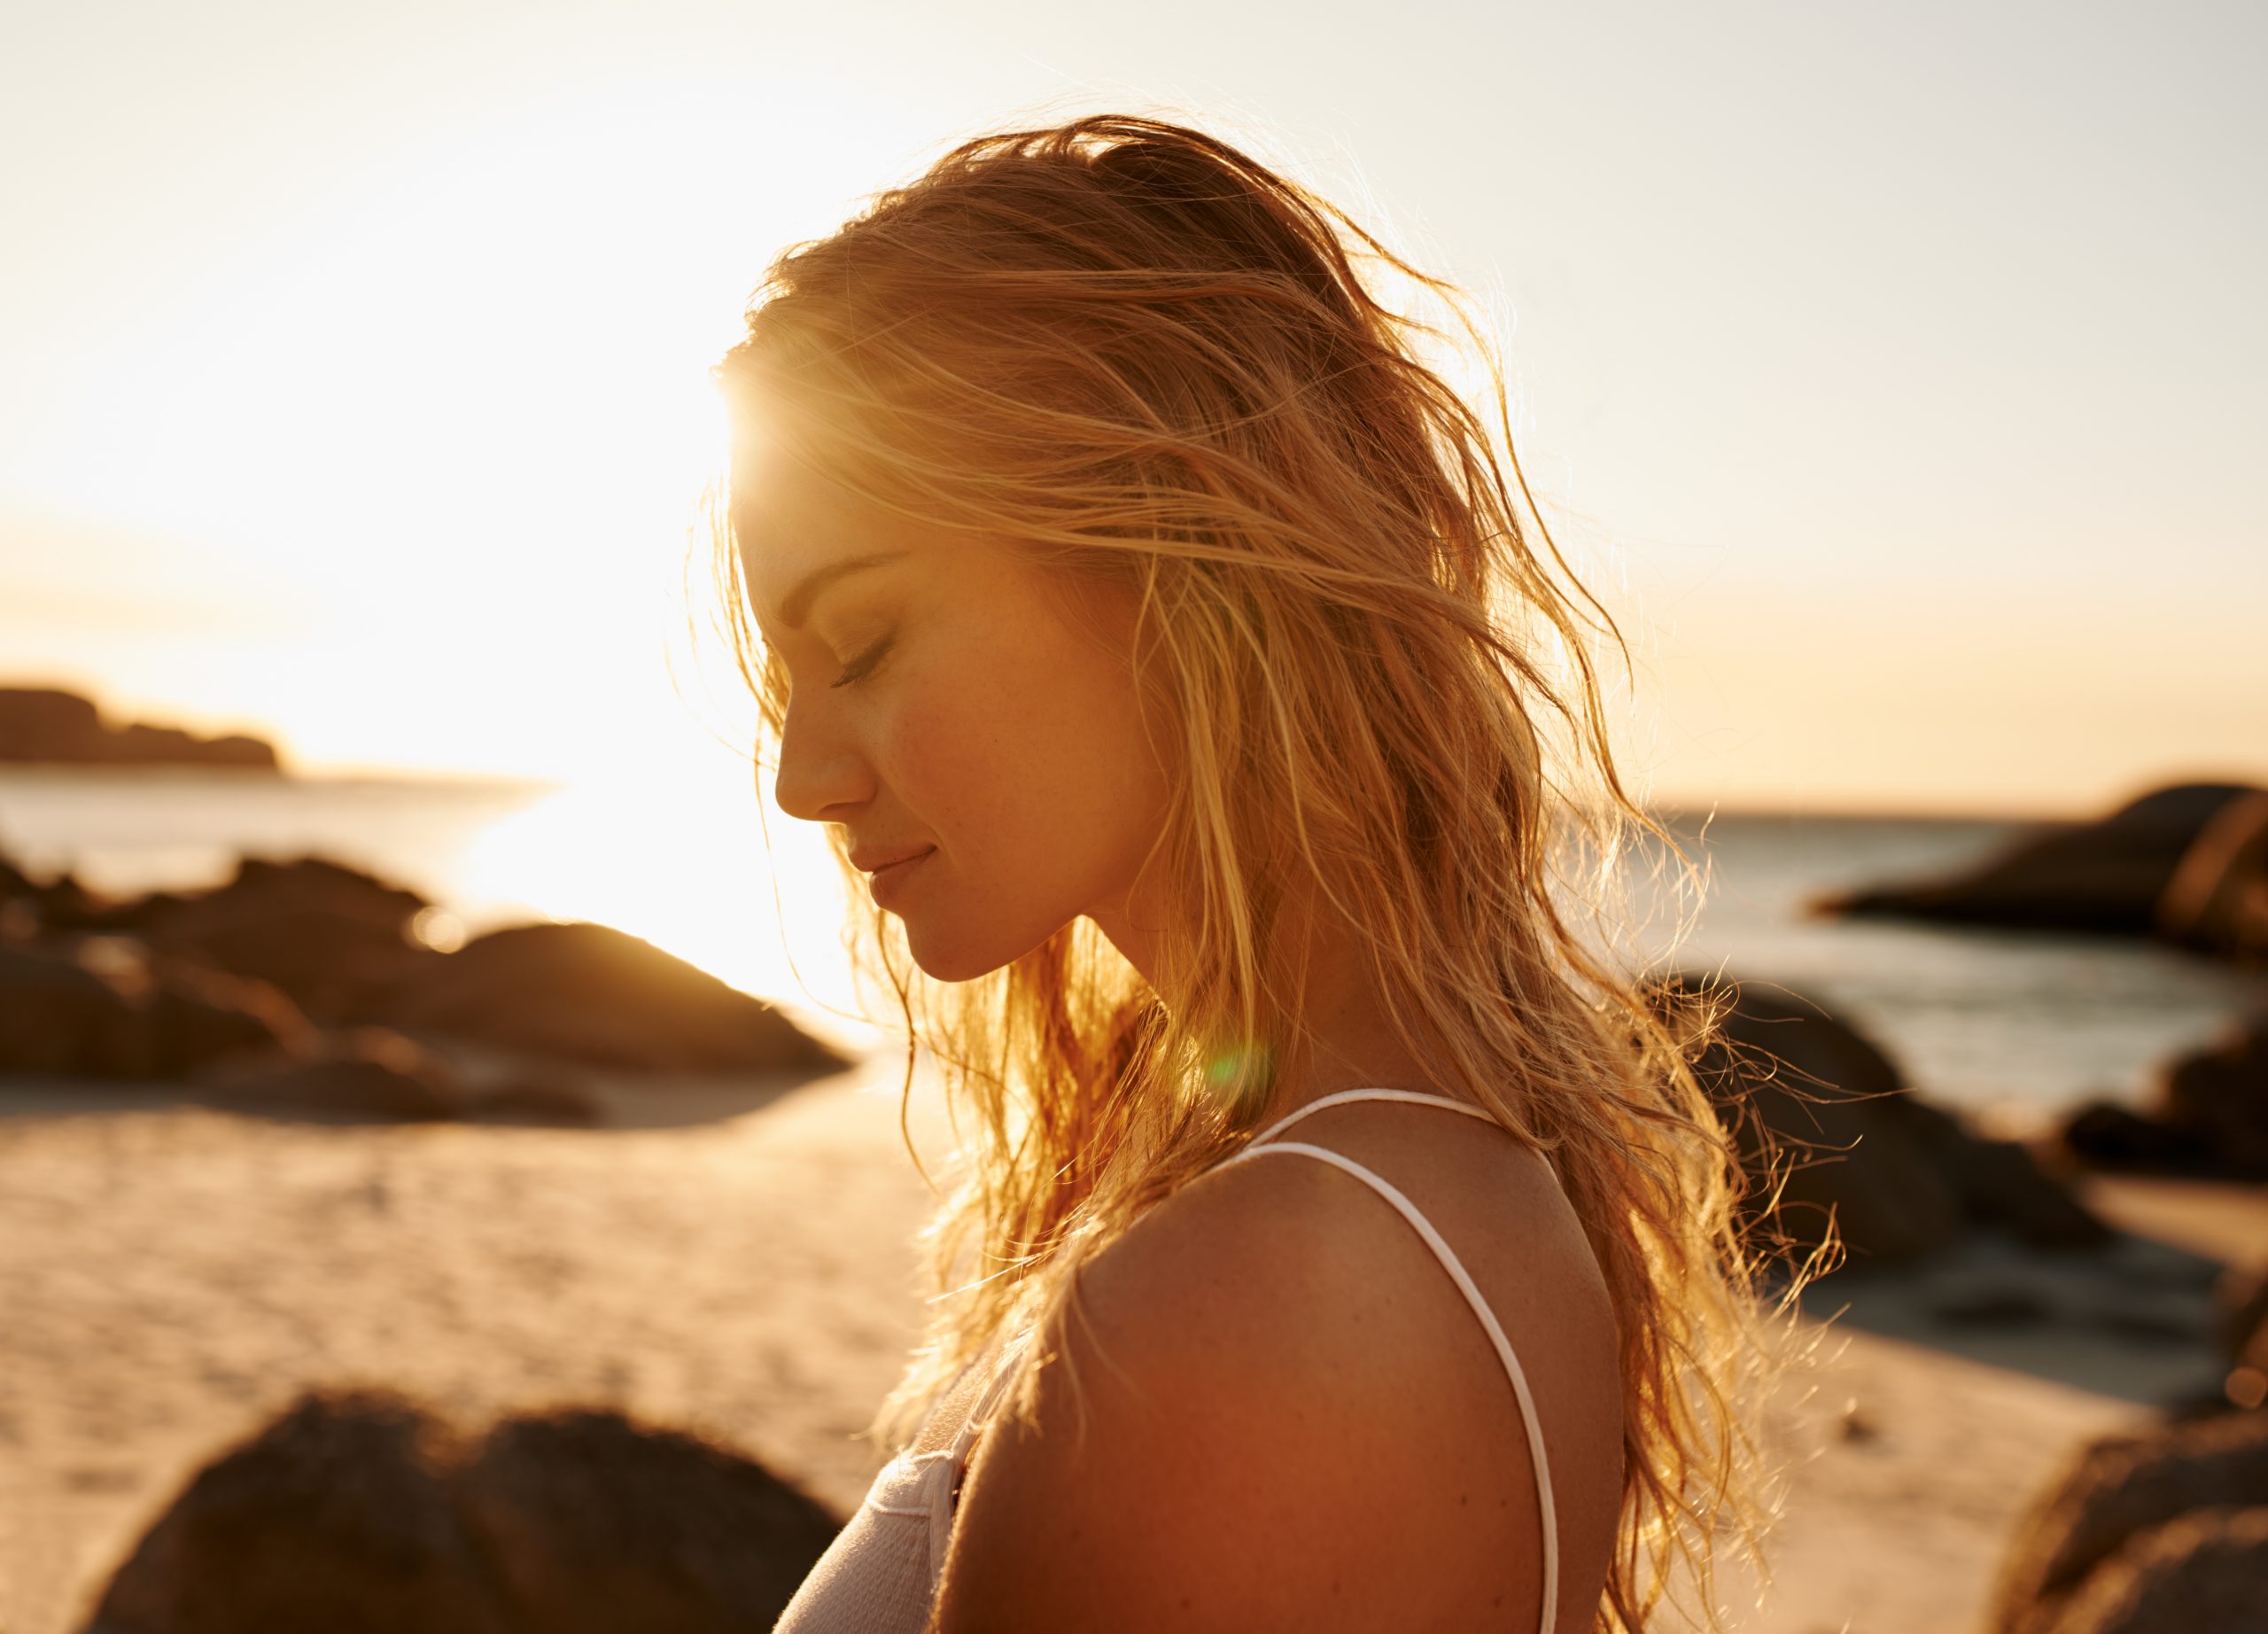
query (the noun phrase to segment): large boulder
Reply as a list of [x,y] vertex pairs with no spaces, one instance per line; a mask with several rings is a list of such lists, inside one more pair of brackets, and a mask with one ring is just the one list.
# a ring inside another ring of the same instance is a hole
[[804,1033],[769,1007],[635,937],[593,923],[521,926],[491,933],[429,963],[382,1008],[376,1018],[398,1028],[539,1055],[634,1070],[757,1072],[817,1072],[843,1065],[839,1056]]
[[2259,791],[2229,803],[2208,822],[2185,853],[2160,899],[2158,914],[2160,930],[2173,940],[2204,951],[2239,958],[2268,959],[2268,791]]
[[167,954],[268,983],[288,994],[306,1013],[328,1020],[366,1020],[385,995],[439,955],[413,935],[415,920],[429,905],[423,897],[350,867],[317,857],[288,861],[245,859],[227,884],[194,895],[158,894],[102,914],[97,922],[107,929],[128,930]]
[[1749,1180],[1746,1228],[1798,1257],[1827,1241],[1829,1220],[1854,1264],[1881,1266],[1918,1259],[1945,1248],[1971,1226],[1993,1226],[2032,1246],[2056,1249],[2095,1246],[2109,1241],[2110,1232],[2019,1145],[1979,1140],[1950,1113],[1918,1098],[1896,1064],[1879,1047],[1806,997],[1761,984],[1680,984],[1674,1013],[1714,1015],[1694,1062],[1696,1073],[1720,1107]]
[[100,938],[69,947],[0,947],[0,1071],[120,1078],[173,1078],[234,1054],[304,1047],[310,1030],[286,998],[261,984],[200,969],[150,965],[130,945]]
[[459,1516],[447,1482],[462,1454],[452,1429],[406,1399],[372,1393],[311,1397],[198,1473],[114,1576],[98,1603],[91,1629],[104,1634],[515,1634],[524,1626],[510,1617],[471,1533]]
[[[2065,1609],[2093,1574],[2140,1537],[2198,1512],[2268,1506],[2268,1414],[2242,1413],[2198,1420],[2137,1435],[2109,1437],[2090,1443],[2016,1529],[1997,1589],[1992,1627],[1998,1634],[2061,1634]],[[2178,1626],[2197,1629],[2251,1626],[2247,1623],[2204,1622]]]
[[634,1423],[610,1412],[574,1411],[505,1420],[478,1440],[413,1403],[387,1393],[313,1395],[195,1475],[107,1586],[86,1634],[730,1634],[771,1627],[838,1526],[819,1505],[752,1462],[697,1438]]
[[661,1634],[732,1634],[770,1627],[839,1529],[835,1519],[804,1494],[745,1459],[695,1437],[636,1424],[611,1412],[570,1411],[500,1423],[456,1478],[461,1504],[524,1626],[550,1634],[613,1634],[630,1628]]
[[2156,790],[2097,822],[2047,828],[2026,836],[1974,869],[1944,878],[1870,887],[1821,899],[1813,906],[1824,914],[1884,916],[2006,928],[2150,936],[2161,930],[2160,903],[2186,854],[2225,809],[2261,792],[2243,784],[2196,783]]
[[2100,1169],[2268,1181],[2268,1016],[2233,1027],[2217,1041],[2178,1057],[2162,1069],[2140,1109],[2099,1101],[2084,1104],[2068,1117],[2062,1132],[2062,1144],[2079,1160]]
[[2268,1628],[2268,1508],[2201,1511],[2137,1537],[2093,1571],[2052,1623],[2052,1634],[2187,1634]]

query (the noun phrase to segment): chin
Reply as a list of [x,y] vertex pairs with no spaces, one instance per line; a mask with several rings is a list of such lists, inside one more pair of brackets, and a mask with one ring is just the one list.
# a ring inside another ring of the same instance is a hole
[[908,948],[916,965],[932,979],[951,984],[974,981],[1004,968],[1045,941],[1052,930],[1033,936],[984,935],[965,922],[950,932],[926,931],[911,920],[905,924]]

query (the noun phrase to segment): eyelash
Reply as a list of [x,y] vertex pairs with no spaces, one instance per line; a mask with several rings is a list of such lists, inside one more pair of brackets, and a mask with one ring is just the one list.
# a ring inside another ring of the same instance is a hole
[[887,653],[894,640],[894,634],[882,637],[846,665],[838,677],[831,685],[839,688],[854,684],[869,675]]

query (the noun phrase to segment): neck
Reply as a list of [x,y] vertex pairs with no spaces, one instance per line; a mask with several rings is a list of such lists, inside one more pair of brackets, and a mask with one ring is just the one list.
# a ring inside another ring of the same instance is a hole
[[[1400,1036],[1389,1013],[1386,997],[1364,959],[1359,933],[1315,906],[1311,894],[1309,901],[1278,914],[1270,934],[1289,990],[1263,1019],[1276,1052],[1272,1078],[1261,1114],[1263,1121],[1284,1116],[1317,1099],[1348,1088],[1374,1086],[1441,1091],[1417,1054]],[[1185,988],[1169,966],[1171,940],[1161,930],[1142,930],[1143,919],[1132,913],[1095,916],[1105,934],[1157,992],[1169,1012],[1177,1012]]]

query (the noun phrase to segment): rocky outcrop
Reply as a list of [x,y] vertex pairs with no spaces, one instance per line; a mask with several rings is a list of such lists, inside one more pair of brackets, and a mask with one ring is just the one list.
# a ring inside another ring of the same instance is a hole
[[803,1493],[730,1450],[595,1410],[508,1420],[477,1438],[400,1396],[359,1392],[311,1397],[198,1473],[120,1567],[99,1601],[87,1634],[546,1634],[645,1630],[704,1634],[769,1628],[837,1529],[835,1519]]
[[2199,950],[2244,960],[2268,959],[2268,791],[2257,791],[2227,804],[2207,823],[2182,857],[2158,904],[2159,929],[2171,940]]
[[67,948],[0,947],[0,1071],[133,1079],[175,1078],[230,1055],[305,1047],[313,1030],[285,997],[262,984],[199,969],[152,965],[131,945],[98,938]]
[[1946,878],[1865,888],[1814,901],[1814,908],[1823,914],[1879,916],[2014,929],[2155,937],[2166,930],[2160,906],[2194,848],[2210,838],[2216,855],[2229,844],[2213,827],[2225,812],[2263,793],[2244,784],[2198,783],[2156,790],[2097,822],[2041,829],[1969,871]]
[[286,993],[308,1014],[330,1021],[365,1019],[381,1008],[385,997],[440,956],[413,935],[415,918],[429,906],[424,898],[348,866],[309,857],[287,862],[246,858],[226,885],[187,897],[162,893],[89,915],[102,929],[129,932],[164,954],[267,982]]
[[392,1026],[536,1055],[646,1071],[819,1072],[843,1065],[841,1058],[799,1031],[771,1008],[636,938],[597,924],[527,925],[491,933],[428,965],[384,1007],[378,1018]]
[[1715,1024],[1693,1064],[1720,1109],[1749,1179],[1746,1229],[1797,1257],[1827,1241],[1829,1222],[1855,1265],[1887,1265],[1926,1257],[1975,1226],[1993,1226],[2031,1246],[2054,1249],[2099,1247],[2110,1232],[2019,1145],[1979,1139],[1946,1110],[1920,1099],[1883,1049],[1807,998],[1762,984],[1681,984],[1673,1014],[1715,1013]]
[[2101,1101],[2084,1104],[2067,1118],[2060,1138],[2076,1158],[2093,1167],[2114,1171],[2169,1173],[2244,1180],[2268,1180],[2268,1017],[2234,1027],[2220,1039],[2166,1064],[2138,1109]]
[[276,772],[280,766],[273,745],[239,734],[207,739],[180,729],[138,723],[112,727],[89,699],[59,689],[0,689],[0,762],[120,766],[191,766]]
[[[604,1123],[602,1097],[563,1063],[641,1073],[820,1074],[846,1063],[767,1006],[641,940],[595,924],[538,924],[493,932],[452,953],[426,945],[416,930],[429,904],[419,894],[336,861],[310,858],[284,862],[248,858],[222,886],[113,903],[0,864],[0,1070],[136,1078],[175,1077],[229,1053],[268,1048],[267,1058],[203,1076],[207,1097],[260,1110],[406,1119],[456,1117],[567,1124]],[[445,1055],[488,1057],[470,1084]]]
[[[2134,1606],[2161,1608],[2217,1599],[2228,1576],[2219,1524],[2171,1536],[2163,1530],[2187,1519],[2218,1512],[2268,1509],[2268,1415],[2242,1412],[2092,1443],[2017,1528],[2000,1581],[1992,1627],[2000,1634],[2110,1634],[2252,1627],[2264,1621],[2260,1593],[2268,1582],[2256,1576],[2247,1615],[2234,1621],[2153,1622],[2135,1620]],[[2256,1548],[2249,1525],[2232,1536],[2239,1553]],[[2173,1582],[2188,1569],[2183,1562],[2194,1562],[2195,1575],[2186,1589]]]

